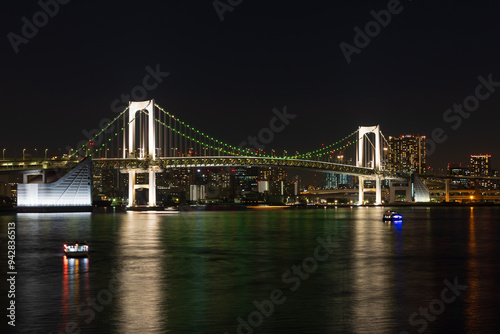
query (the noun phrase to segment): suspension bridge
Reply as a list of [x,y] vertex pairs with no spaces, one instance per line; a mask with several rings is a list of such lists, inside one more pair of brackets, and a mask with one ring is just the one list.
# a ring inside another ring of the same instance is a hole
[[[342,138],[311,151],[289,155],[285,150],[282,155],[277,155],[275,150],[264,150],[256,148],[238,147],[225,142],[191,126],[157,104],[152,100],[138,102],[134,101],[84,144],[70,151],[64,159],[4,159],[0,165],[0,171],[20,171],[28,174],[35,170],[42,171],[52,169],[73,167],[83,158],[91,158],[94,166],[106,168],[118,168],[129,175],[128,190],[129,205],[135,204],[135,189],[142,188],[149,188],[149,206],[156,206],[156,174],[168,168],[257,166],[290,167],[357,176],[359,182],[359,203],[364,203],[364,180],[375,180],[376,188],[375,204],[382,204],[380,180],[401,178],[385,170],[384,164],[388,143],[378,126],[362,126]],[[134,184],[138,173],[149,173],[149,184]]]

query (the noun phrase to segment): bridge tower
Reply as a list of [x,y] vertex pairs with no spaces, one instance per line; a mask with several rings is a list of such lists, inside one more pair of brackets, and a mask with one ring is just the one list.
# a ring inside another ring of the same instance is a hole
[[[381,168],[381,160],[380,129],[379,125],[375,126],[360,126],[358,133],[358,144],[356,154],[356,167],[370,167],[379,172]],[[375,177],[376,181],[376,195],[375,204],[382,204],[381,187],[381,176],[377,173]],[[365,149],[364,140],[366,135],[371,133],[374,133],[375,139],[374,151],[371,151],[366,148],[366,152]],[[365,177],[359,175],[359,204],[364,203],[364,183]],[[367,152],[372,152],[371,157],[367,157]],[[367,160],[371,158],[371,161]]]
[[[146,101],[133,101],[129,102],[128,115],[128,124],[127,128],[128,136],[124,136],[123,143],[123,158],[149,159],[153,161],[157,160],[156,149],[156,139],[154,119],[155,115],[154,110],[154,100]],[[133,168],[128,170],[129,179],[128,192],[128,206],[135,206],[136,198],[135,193],[136,189],[144,188],[148,188],[149,192],[148,206],[156,206],[156,178],[157,166],[148,166],[148,170]],[[140,133],[136,135],[136,123],[134,119],[139,111],[146,111],[147,119],[147,134]],[[146,185],[136,185],[136,173],[149,172],[149,183]],[[142,136],[148,140],[143,140],[138,146],[136,138]]]

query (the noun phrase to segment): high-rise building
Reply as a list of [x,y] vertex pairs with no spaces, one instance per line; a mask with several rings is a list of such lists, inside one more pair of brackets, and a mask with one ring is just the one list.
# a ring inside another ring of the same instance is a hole
[[394,137],[390,136],[388,142],[389,142],[388,155],[388,168],[390,171],[407,173],[414,172],[420,174],[424,174],[426,169],[426,163],[425,136],[413,135],[402,135],[398,137]]
[[210,172],[203,171],[204,176],[206,172],[207,178],[207,198],[210,199],[229,200],[233,198],[234,179],[234,175],[235,169],[231,170],[230,168],[222,168],[220,169],[210,170]]
[[190,185],[190,201],[195,202],[206,199],[206,194],[205,185]]
[[234,181],[235,193],[237,197],[243,196],[247,193],[256,192],[258,191],[258,184],[257,182],[259,178],[259,169],[255,167],[246,166],[248,167],[236,167],[234,174]]
[[471,155],[471,172],[472,176],[491,176],[492,174],[491,163],[491,155],[485,154],[481,154],[479,155]]
[[338,182],[337,175],[333,173],[326,173],[325,176],[324,185],[324,189],[337,189],[338,187]]
[[326,172],[324,182],[324,186],[323,184],[324,189],[348,189],[353,187],[354,185],[354,179],[355,177],[351,175],[341,174],[331,173],[327,173]]

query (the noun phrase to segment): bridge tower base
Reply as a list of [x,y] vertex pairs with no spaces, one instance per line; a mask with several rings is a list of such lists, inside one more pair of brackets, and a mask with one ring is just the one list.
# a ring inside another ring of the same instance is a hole
[[381,205],[382,203],[381,185],[381,179],[380,175],[376,175],[376,195],[375,204],[377,205]]
[[148,169],[149,177],[149,183],[142,185],[136,185],[136,174],[144,171],[138,171],[134,169],[128,171],[129,178],[128,191],[128,207],[136,206],[136,190],[140,188],[147,188],[149,196],[148,203],[148,207],[154,207],[157,205],[156,194],[156,173],[157,171],[155,167],[150,166]]
[[364,204],[364,177],[360,176],[359,177],[359,197],[358,204],[360,205]]
[[154,168],[150,168],[149,173],[149,197],[148,204],[151,208],[152,207],[156,206],[156,172]]
[[128,172],[129,179],[128,184],[128,207],[135,205],[136,200],[135,197],[135,188],[136,174],[135,170],[132,170]]

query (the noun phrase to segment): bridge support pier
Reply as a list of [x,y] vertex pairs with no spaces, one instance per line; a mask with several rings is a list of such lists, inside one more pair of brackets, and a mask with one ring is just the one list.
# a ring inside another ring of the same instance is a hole
[[364,178],[361,176],[358,177],[359,181],[359,197],[358,204],[360,205],[364,204]]
[[152,207],[156,206],[156,171],[153,169],[152,168],[149,172],[149,199],[148,204],[151,208]]
[[[149,199],[148,200],[148,207],[154,207],[157,205],[156,194],[156,175],[157,169],[151,166],[146,172],[142,169],[136,169],[128,170],[127,172],[129,176],[128,193],[128,207],[136,206],[136,190],[142,188],[148,188]],[[136,173],[149,173],[149,182],[146,186],[145,184],[136,185]]]
[[135,197],[135,190],[136,172],[134,171],[129,171],[128,173],[129,177],[128,186],[128,207],[135,205],[136,200]]
[[380,205],[382,204],[381,183],[381,179],[380,175],[376,175],[376,196],[375,203],[376,205]]

